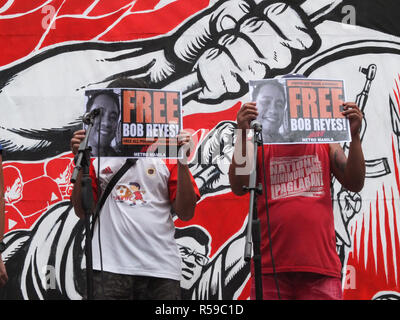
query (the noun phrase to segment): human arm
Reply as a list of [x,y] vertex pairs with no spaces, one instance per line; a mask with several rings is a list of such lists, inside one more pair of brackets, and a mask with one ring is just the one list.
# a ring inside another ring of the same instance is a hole
[[363,116],[357,105],[351,102],[343,103],[344,107],[343,115],[349,119],[352,140],[349,146],[349,150],[347,158],[340,144],[330,144],[330,157],[331,169],[334,176],[342,185],[345,189],[355,192],[360,192],[364,185],[365,175],[365,162],[361,144],[360,132]]
[[172,206],[177,215],[181,220],[186,221],[190,220],[194,215],[196,204],[198,199],[198,195],[196,193],[192,182],[192,178],[186,161],[187,153],[190,153],[190,149],[192,144],[191,135],[185,131],[182,131],[178,136],[178,146],[181,146],[184,156],[183,160],[179,160],[177,166],[177,187],[176,196],[172,204]]
[[[75,213],[79,218],[85,218],[85,211],[82,205],[82,183],[83,173],[81,169],[73,186],[71,197],[71,201],[73,205]],[[74,133],[70,143],[71,150],[75,156],[78,152],[78,148],[85,136],[85,130],[79,130]],[[95,207],[95,202],[93,202],[92,209]]]
[[[5,217],[5,207],[4,188],[4,181],[2,165],[2,160],[1,149],[0,152],[0,241],[2,241],[4,235]],[[1,254],[0,255],[0,287],[4,286],[7,281],[8,281],[8,277],[7,273]]]
[[247,134],[250,127],[250,122],[256,119],[258,114],[255,102],[250,102],[244,104],[238,112],[237,117],[237,122],[238,126],[236,142],[231,164],[229,168],[229,179],[233,193],[237,195],[243,195],[247,192],[243,188],[243,186],[248,186],[250,172],[253,165],[254,144],[247,139]]

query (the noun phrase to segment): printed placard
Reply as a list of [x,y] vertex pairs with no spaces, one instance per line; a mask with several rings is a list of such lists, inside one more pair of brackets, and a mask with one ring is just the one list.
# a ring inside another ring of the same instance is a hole
[[145,89],[118,88],[114,89],[88,90],[86,93],[87,99],[86,112],[88,113],[96,109],[101,110],[100,115],[95,117],[92,131],[89,138],[89,144],[92,149],[92,156],[115,157],[130,157],[137,158],[146,157],[179,158],[178,154],[177,137],[182,128],[182,108],[181,93],[177,91],[172,91]]
[[251,100],[256,102],[259,114],[257,119],[262,125],[263,144],[319,143],[351,142],[349,120],[342,115],[342,105],[345,100],[344,80],[331,80],[299,78],[283,78],[254,81],[249,82]]

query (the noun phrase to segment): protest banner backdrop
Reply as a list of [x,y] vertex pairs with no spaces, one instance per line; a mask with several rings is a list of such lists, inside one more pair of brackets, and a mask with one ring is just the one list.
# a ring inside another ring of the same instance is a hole
[[280,79],[249,81],[251,99],[256,102],[259,114],[257,120],[262,124],[262,136],[264,144],[321,143],[347,142],[351,141],[349,122],[342,114],[342,105],[345,100],[344,80],[339,80],[286,78]]
[[101,110],[100,116],[95,117],[93,128],[90,134],[89,141],[93,156],[131,157],[135,158],[150,157],[157,157],[174,159],[178,158],[177,136],[182,128],[181,101],[181,95],[179,91],[172,91],[145,89],[129,89],[120,88],[112,89],[90,90],[86,92],[87,100],[86,113],[98,108]]
[[[229,180],[229,166],[237,139],[237,113],[243,103],[250,100],[248,81],[284,77],[291,72],[312,79],[344,79],[347,101],[356,102],[364,116],[360,136],[366,164],[366,177],[363,191],[355,193],[344,189],[337,179],[331,178],[337,253],[341,259],[343,299],[348,300],[400,300],[400,25],[399,21],[400,1],[392,0],[247,1],[227,0],[90,0],[0,0],[0,105],[3,109],[0,119],[0,143],[3,148],[4,192],[5,203],[3,240],[7,248],[1,255],[8,273],[8,283],[0,289],[0,300],[81,300],[86,294],[85,227],[71,206],[70,198],[73,186],[70,180],[74,167],[70,144],[72,133],[82,128],[82,115],[85,103],[85,90],[105,88],[120,77],[147,81],[151,88],[182,90],[183,127],[192,132],[195,154],[188,166],[198,186],[201,196],[193,219],[187,222],[174,217],[177,244],[188,249],[182,252],[182,299],[211,300],[249,300],[252,283],[250,264],[243,259],[250,199],[246,196],[239,197],[232,192]],[[286,170],[281,179],[273,162],[275,183],[286,184],[286,194],[291,195],[287,174],[300,174],[301,170]],[[311,179],[319,176],[309,168],[315,165],[306,158],[303,163]],[[275,197],[285,194],[282,187],[272,191]],[[192,262],[199,252],[205,259]],[[341,146],[347,155],[349,144],[345,143]],[[349,314],[342,308],[340,320]],[[308,225],[298,225],[308,234]]]

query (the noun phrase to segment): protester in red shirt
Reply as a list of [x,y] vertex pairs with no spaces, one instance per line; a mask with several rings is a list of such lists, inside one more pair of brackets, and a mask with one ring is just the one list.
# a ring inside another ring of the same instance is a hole
[[[356,103],[343,103],[343,114],[350,122],[352,140],[347,158],[339,143],[327,144],[264,145],[264,160],[259,149],[258,156],[257,178],[259,183],[263,181],[262,161],[264,161],[267,185],[271,243],[268,238],[266,207],[264,194],[258,197],[258,215],[261,225],[261,258],[263,293],[263,299],[278,299],[278,289],[282,299],[342,299],[341,278],[341,265],[336,250],[334,223],[330,189],[331,173],[348,190],[358,192],[363,188],[365,173],[365,164],[359,134],[363,116]],[[256,101],[244,104],[238,112],[237,119],[239,132],[232,163],[229,170],[229,177],[233,192],[239,196],[247,193],[242,186],[249,186],[249,177],[252,166],[254,145],[247,136],[251,121],[256,119],[258,115]],[[279,287],[275,282],[270,252],[271,244],[277,276]],[[255,298],[254,276],[251,297]]]

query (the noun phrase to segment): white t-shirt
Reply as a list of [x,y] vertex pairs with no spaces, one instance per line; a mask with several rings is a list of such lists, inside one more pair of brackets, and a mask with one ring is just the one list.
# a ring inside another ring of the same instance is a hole
[[[181,259],[174,236],[175,228],[171,213],[171,204],[175,198],[177,182],[177,165],[166,164],[163,160],[155,158],[147,158],[138,160],[119,180],[108,197],[99,216],[100,224],[100,239],[103,267],[104,271],[122,274],[158,277],[179,280],[181,279]],[[102,192],[113,176],[125,162],[126,158],[100,158],[100,184]],[[94,270],[101,270],[99,243],[99,223],[96,221],[92,245]],[[98,192],[96,175],[98,167],[97,158],[91,167],[91,174],[94,186],[94,193]],[[191,179],[198,195],[198,190],[193,178]]]

